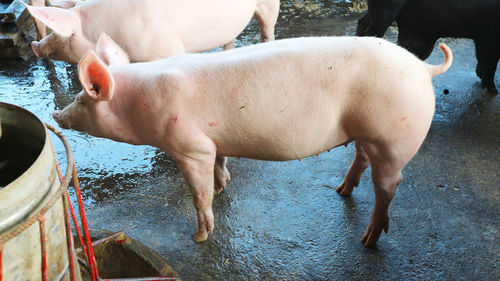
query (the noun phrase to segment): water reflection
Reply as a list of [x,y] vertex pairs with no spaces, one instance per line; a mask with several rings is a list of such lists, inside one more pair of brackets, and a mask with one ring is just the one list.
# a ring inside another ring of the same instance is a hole
[[[32,112],[45,122],[57,127],[50,114],[55,110],[63,108],[73,100],[75,95],[81,90],[76,71],[76,66],[56,61],[31,59],[27,61],[8,60],[0,62],[0,101],[20,106]],[[135,146],[111,141],[106,139],[96,138],[86,134],[69,130],[64,130],[64,134],[68,139],[72,148],[83,187],[90,187],[84,189],[84,196],[88,203],[99,201],[100,193],[111,194],[114,187],[113,182],[124,175],[145,174],[151,171],[152,163],[151,159],[157,153],[157,149],[145,146]],[[63,146],[58,141],[54,141],[54,146],[58,156],[64,168],[65,155]]]

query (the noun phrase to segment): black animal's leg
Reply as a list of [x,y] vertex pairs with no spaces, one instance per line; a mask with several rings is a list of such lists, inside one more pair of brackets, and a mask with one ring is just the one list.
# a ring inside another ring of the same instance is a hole
[[481,78],[481,86],[487,88],[488,92],[496,94],[498,93],[494,83],[494,77],[497,66],[500,56],[500,44],[496,44],[490,40],[480,39],[476,39],[475,42],[476,51],[476,55],[478,60],[478,64],[476,70],[477,75]]
[[373,1],[368,1],[368,10],[369,24],[367,28],[365,29],[364,36],[372,36],[383,37],[386,30],[398,16],[401,10],[404,6],[408,0],[391,0],[375,1],[371,0]]
[[356,36],[364,36],[367,28],[370,24],[370,18],[369,11],[366,13],[365,13],[363,17],[358,20],[358,22],[356,32]]
[[476,57],[477,58],[476,75],[480,78],[482,78],[482,64],[484,60],[483,56],[482,58],[482,53],[478,51],[480,47],[479,48],[477,40],[474,40]]
[[409,51],[414,54],[422,60],[424,60],[428,58],[432,52],[435,42],[438,38],[431,37],[427,37],[424,35],[420,35],[404,29],[400,27],[399,30],[398,40],[398,44]]

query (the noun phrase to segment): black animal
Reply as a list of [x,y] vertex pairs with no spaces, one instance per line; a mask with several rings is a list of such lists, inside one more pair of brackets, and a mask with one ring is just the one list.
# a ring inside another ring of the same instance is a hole
[[498,93],[493,80],[500,55],[500,0],[368,0],[368,11],[358,22],[356,36],[375,36],[382,37],[391,23],[396,20],[399,31],[398,44],[416,55],[423,60],[429,56],[437,39],[441,37],[459,37],[470,38],[474,40],[477,60],[476,75],[481,78],[482,84],[489,92]]

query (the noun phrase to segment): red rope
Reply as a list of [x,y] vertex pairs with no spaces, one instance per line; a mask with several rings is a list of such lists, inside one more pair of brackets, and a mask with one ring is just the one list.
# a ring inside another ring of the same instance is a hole
[[62,196],[64,212],[65,216],[64,216],[66,228],[66,234],[67,250],[70,261],[69,270],[70,268],[70,279],[71,281],[75,281],[76,280],[73,251],[73,243],[72,236],[70,228],[70,224],[69,209],[68,205],[69,199],[67,191],[66,194]]
[[39,227],[41,246],[41,259],[42,279],[43,281],[47,281],[48,280],[47,273],[47,248],[46,243],[45,222],[45,218],[46,217],[42,216],[39,219]]
[[[93,250],[88,227],[86,217],[84,212],[79,183],[78,178],[76,172],[76,167],[73,163],[73,175],[72,173],[74,187],[77,194],[78,203],[82,225],[86,237],[86,241],[83,239],[77,220],[75,213],[69,198],[69,194],[67,190],[66,191],[67,200],[74,224],[83,249],[88,263],[90,267],[91,272],[93,281],[98,281],[99,275],[97,269],[96,262]],[[62,181],[62,175],[58,161],[55,155],[54,148],[53,151],[57,170]],[[71,260],[73,260],[73,256],[71,253]],[[50,141],[50,135],[49,138]]]
[[4,248],[2,244],[0,244],[0,281],[4,280],[3,279],[2,268],[2,258],[3,250]]
[[[117,280],[125,281],[128,280],[141,281],[145,280],[148,281],[155,280],[153,281],[168,280],[178,280],[174,277],[159,277],[124,279],[100,279],[98,271],[88,226],[84,210],[78,178],[76,170],[76,166],[73,161],[72,173],[73,185],[76,192],[80,214],[80,217],[85,237],[85,242],[84,240],[78,224],[76,216],[70,200],[68,191],[66,189],[66,200],[63,202],[67,202],[65,219],[69,217],[67,209],[69,209],[80,241],[88,262],[92,276],[92,281]],[[56,164],[57,170],[62,181],[63,180],[62,175],[54,149],[52,148]],[[3,246],[0,240],[0,281],[2,281],[2,264],[1,262]],[[70,253],[71,264],[73,267],[73,255]],[[67,229],[69,229],[69,218],[67,221]],[[71,280],[75,280],[73,272]],[[65,176],[69,177],[68,171],[67,171]],[[47,281],[46,277],[42,280]],[[68,170],[71,168],[68,164]],[[68,243],[72,244],[70,239]]]
[[[73,217],[73,221],[79,237],[83,246],[83,240],[81,236],[80,232],[69,197],[68,192],[66,188],[66,198],[64,195],[62,196],[64,212],[65,216],[66,234],[66,241],[69,260],[70,276],[71,281],[76,281],[75,264],[73,252],[73,241],[72,237],[71,230],[69,215],[69,209]],[[63,177],[55,151],[53,147],[51,139],[50,134],[47,134],[52,150],[56,165],[56,169],[58,173],[60,181],[63,182]]]
[[91,269],[92,277],[92,281],[96,281],[99,277],[98,271],[94,254],[93,249],[86,218],[82,200],[81,196],[81,192],[79,184],[78,177],[76,171],[76,167],[74,164],[73,169],[73,184],[77,195],[80,214],[83,229],[85,233],[86,243],[87,248],[88,246],[89,261],[89,265]]

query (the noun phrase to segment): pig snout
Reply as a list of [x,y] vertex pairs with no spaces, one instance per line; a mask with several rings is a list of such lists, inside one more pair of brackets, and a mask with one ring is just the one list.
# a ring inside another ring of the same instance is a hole
[[63,119],[62,112],[61,110],[57,110],[53,112],[52,115],[53,118],[61,128],[65,129],[69,129],[71,127],[68,121]]
[[31,47],[33,51],[36,56],[36,57],[40,58],[41,56],[39,55],[40,43],[37,41],[32,41],[31,43]]

